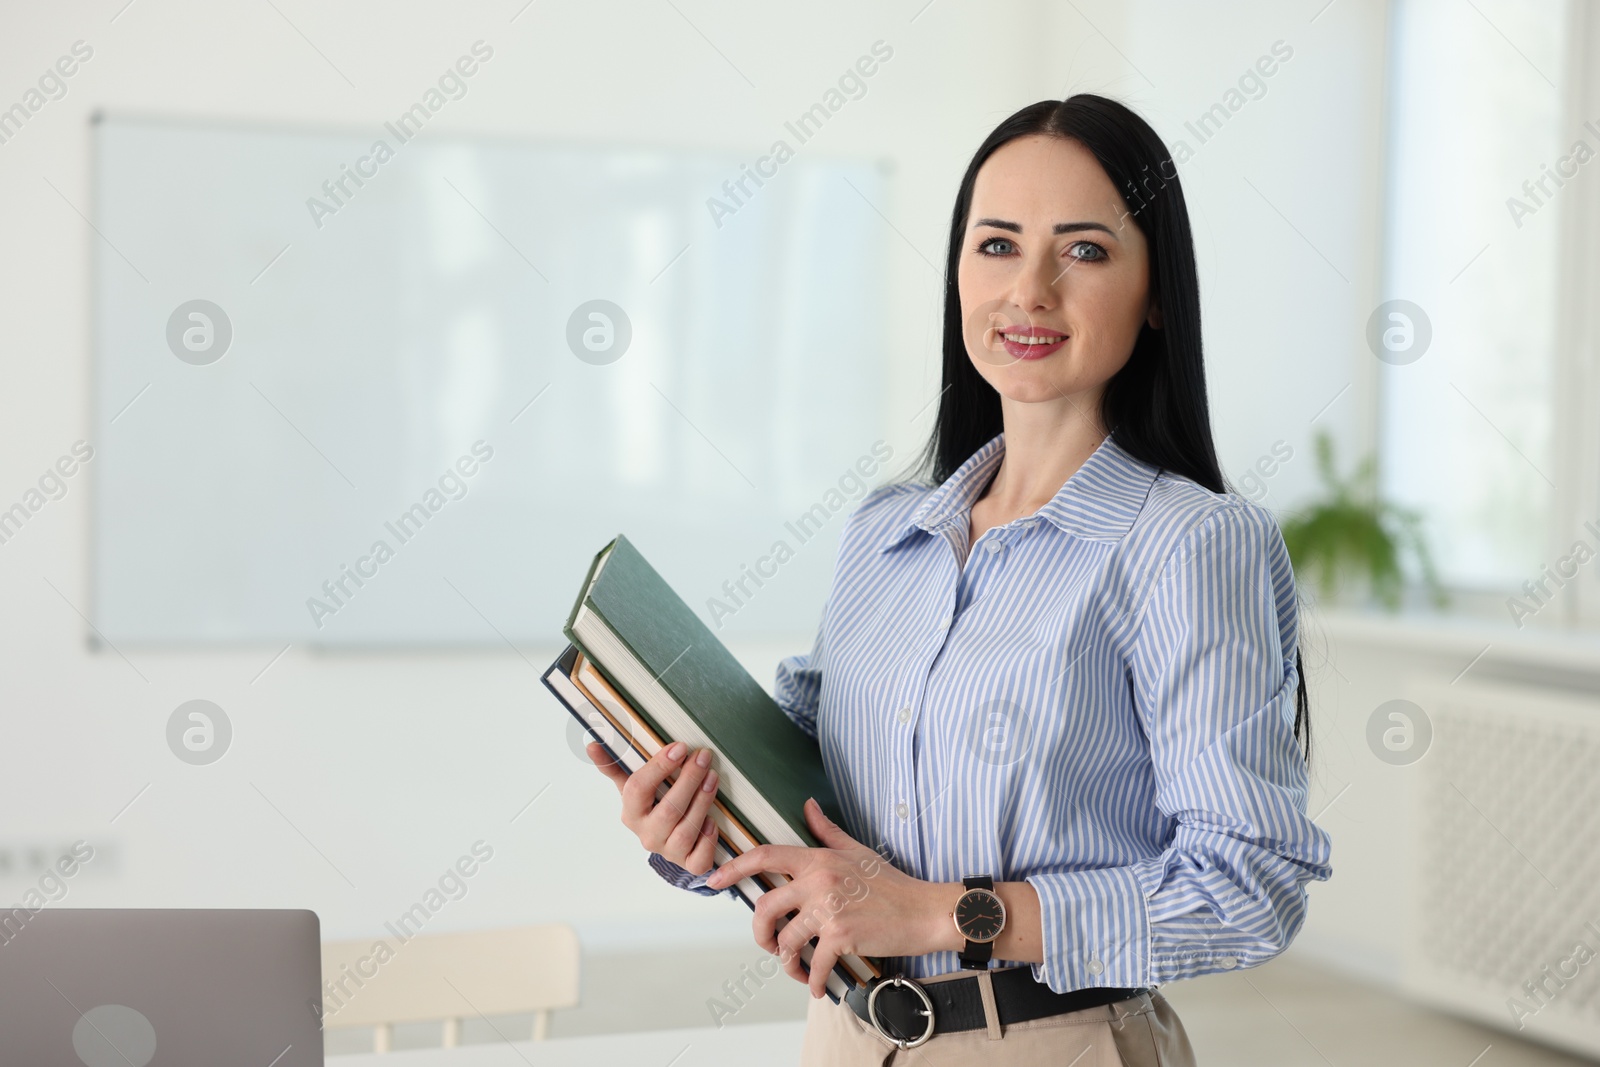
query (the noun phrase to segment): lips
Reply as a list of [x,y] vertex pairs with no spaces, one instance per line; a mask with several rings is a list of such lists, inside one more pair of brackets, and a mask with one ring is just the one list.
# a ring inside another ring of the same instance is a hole
[[1039,359],[1059,350],[1068,338],[1066,334],[1056,330],[1034,325],[996,327],[995,331],[1007,353],[1015,359],[1024,360]]

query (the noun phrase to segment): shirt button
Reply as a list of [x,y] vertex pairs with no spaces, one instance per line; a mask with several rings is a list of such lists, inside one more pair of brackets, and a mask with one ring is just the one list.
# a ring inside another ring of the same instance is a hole
[[1238,963],[1237,958],[1231,955],[1221,957],[1217,962],[1223,969],[1232,969],[1236,967]]
[[897,803],[896,812],[897,816],[902,820],[906,820],[908,817],[908,805],[904,802]]
[[1000,552],[1003,546],[999,541],[992,541],[987,544],[988,551],[992,554]]
[[1088,962],[1086,968],[1089,974],[1097,976],[1101,974],[1105,970],[1103,962],[1096,958],[1091,958]]
[[898,714],[899,721],[903,723],[908,722],[911,716],[911,709],[907,706],[899,709]]

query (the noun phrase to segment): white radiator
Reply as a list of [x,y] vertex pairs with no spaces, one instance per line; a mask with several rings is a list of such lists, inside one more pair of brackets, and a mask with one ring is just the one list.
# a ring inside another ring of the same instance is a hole
[[1462,682],[1419,686],[1408,695],[1431,717],[1434,737],[1424,757],[1404,770],[1411,772],[1409,915],[1404,917],[1404,989],[1415,998],[1520,1034],[1591,1055],[1600,1055],[1600,698],[1531,686]]

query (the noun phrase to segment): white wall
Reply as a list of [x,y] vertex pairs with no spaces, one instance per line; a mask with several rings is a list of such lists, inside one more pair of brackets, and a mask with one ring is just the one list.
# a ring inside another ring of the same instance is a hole
[[[1382,4],[1342,2],[1319,16],[1262,2],[1196,10],[1185,4],[1027,2],[767,5],[633,2],[615,5],[497,3],[225,6],[180,0],[11,8],[0,34],[1,105],[81,38],[95,55],[0,153],[0,191],[8,208],[0,254],[4,387],[0,394],[0,500],[15,500],[71,442],[105,430],[89,423],[89,260],[88,117],[95,108],[305,124],[376,125],[407,104],[477,38],[491,42],[497,57],[435,122],[454,130],[760,150],[880,37],[896,54],[818,138],[818,151],[890,157],[896,166],[884,235],[891,261],[892,389],[885,400],[899,455],[920,446],[927,420],[907,421],[937,392],[939,277],[950,203],[969,153],[998,120],[1031,101],[1086,89],[1118,95],[1146,114],[1170,142],[1280,38],[1295,54],[1182,170],[1200,247],[1214,421],[1226,471],[1236,477],[1281,438],[1295,450],[1266,501],[1279,507],[1311,486],[1310,432],[1330,423],[1347,447],[1369,432],[1362,328],[1371,300],[1375,259]],[[265,647],[217,654],[91,649],[86,639],[88,495],[82,477],[0,550],[0,713],[5,727],[0,795],[0,850],[86,837],[102,852],[71,884],[72,905],[315,907],[332,936],[377,932],[481,837],[496,855],[436,920],[439,928],[567,919],[600,941],[708,935],[743,944],[749,927],[742,909],[665,890],[616,822],[613,788],[567,750],[564,722],[536,681],[557,647],[468,655],[314,655]],[[165,748],[165,720],[181,701],[216,700],[235,722],[233,749],[212,767],[184,766]],[[1356,931],[1361,916],[1337,905],[1342,875],[1367,856],[1342,842],[1384,832],[1343,802],[1334,811],[1336,882],[1317,888],[1310,933],[1331,942]],[[737,649],[764,682],[778,656],[807,646],[814,619],[800,620],[788,645]],[[1317,796],[1332,796],[1356,755],[1326,733]],[[0,896],[19,897],[33,878],[0,873]]]

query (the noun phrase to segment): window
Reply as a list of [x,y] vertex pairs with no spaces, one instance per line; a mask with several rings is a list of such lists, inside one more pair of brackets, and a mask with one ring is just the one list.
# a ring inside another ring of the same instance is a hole
[[[1379,360],[1381,491],[1388,500],[1419,510],[1441,579],[1459,598],[1506,617],[1508,595],[1522,595],[1584,535],[1582,501],[1592,500],[1597,458],[1586,457],[1577,476],[1567,449],[1579,399],[1563,391],[1584,345],[1561,346],[1563,315],[1574,314],[1564,292],[1563,254],[1575,217],[1595,194],[1600,136],[1569,103],[1568,43],[1579,15],[1565,1],[1526,6],[1500,0],[1400,0],[1391,6],[1387,199],[1381,299],[1367,332]],[[1587,533],[1588,546],[1600,555],[1600,535]],[[1529,606],[1541,607],[1557,598],[1543,595]]]

